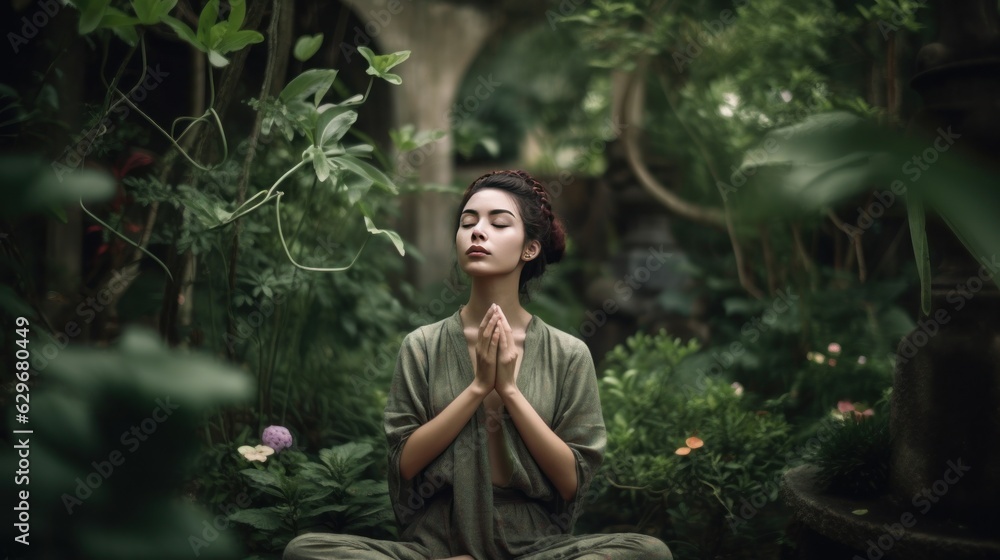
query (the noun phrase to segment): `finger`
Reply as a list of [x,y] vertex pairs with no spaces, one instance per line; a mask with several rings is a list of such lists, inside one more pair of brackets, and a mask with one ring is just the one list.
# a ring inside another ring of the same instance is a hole
[[489,310],[480,327],[479,338],[481,340],[487,340],[492,333],[495,327],[496,314]]
[[492,316],[493,310],[493,306],[491,306],[484,315],[480,325],[481,332],[485,327]]
[[489,352],[495,353],[497,347],[499,343],[499,338],[501,333],[501,329],[495,328],[492,335],[490,339]]

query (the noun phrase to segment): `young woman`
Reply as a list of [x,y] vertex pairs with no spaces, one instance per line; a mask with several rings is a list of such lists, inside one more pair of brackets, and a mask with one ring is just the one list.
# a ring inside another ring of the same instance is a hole
[[385,411],[384,423],[389,449],[389,492],[399,529],[399,543],[356,536],[312,533],[295,538],[285,550],[285,560],[363,558],[420,559],[461,558],[481,560],[520,559],[671,559],[669,548],[655,537],[634,533],[571,535],[593,478],[603,459],[606,437],[594,363],[585,342],[544,323],[520,306],[529,281],[542,275],[547,265],[560,261],[565,249],[565,233],[543,186],[524,171],[494,171],[475,180],[465,192],[455,220],[457,261],[472,283],[470,299],[449,318],[414,330],[403,339]]

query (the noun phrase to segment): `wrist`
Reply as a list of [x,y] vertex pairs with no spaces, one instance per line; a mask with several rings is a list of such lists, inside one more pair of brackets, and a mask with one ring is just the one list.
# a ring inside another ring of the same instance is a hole
[[488,387],[476,381],[474,381],[469,385],[468,389],[476,398],[481,400],[485,398],[490,392],[494,388]]
[[512,385],[505,387],[497,387],[497,392],[505,404],[509,400],[514,398],[520,395],[520,390],[516,385],[512,384]]

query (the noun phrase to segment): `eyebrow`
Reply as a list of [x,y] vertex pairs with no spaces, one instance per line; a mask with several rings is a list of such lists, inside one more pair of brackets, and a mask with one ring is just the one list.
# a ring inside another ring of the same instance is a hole
[[[504,209],[495,209],[488,212],[489,215],[493,215],[505,213],[509,214],[514,217],[514,214],[508,210]],[[467,209],[462,212],[462,217],[466,214],[471,214],[477,216],[480,214],[475,210]]]

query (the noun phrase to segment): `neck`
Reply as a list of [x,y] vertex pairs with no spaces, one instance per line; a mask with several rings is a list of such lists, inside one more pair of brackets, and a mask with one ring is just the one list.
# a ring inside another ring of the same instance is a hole
[[465,306],[466,319],[470,322],[479,325],[489,308],[494,303],[498,304],[511,328],[516,331],[524,331],[531,319],[531,315],[521,306],[517,296],[516,286],[513,291],[507,286],[502,287],[492,283],[479,281],[473,283],[469,301]]

